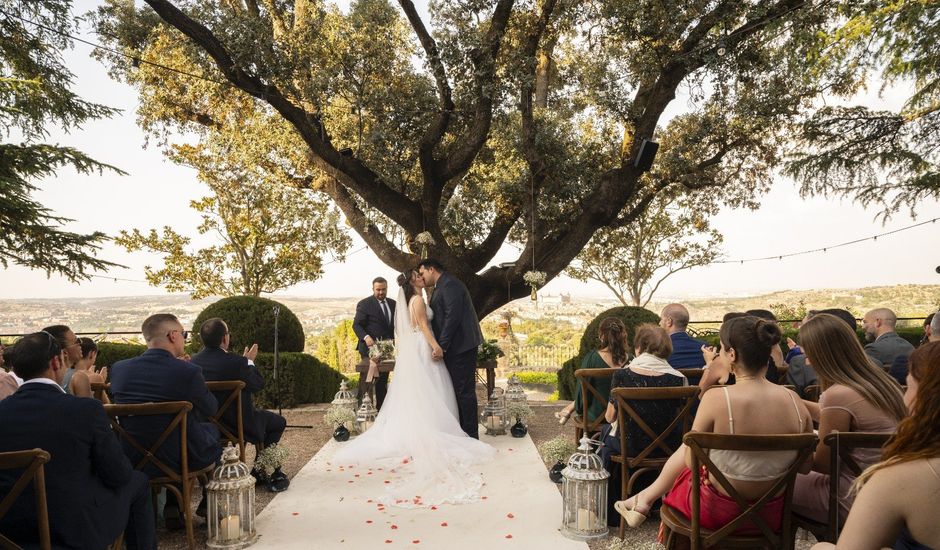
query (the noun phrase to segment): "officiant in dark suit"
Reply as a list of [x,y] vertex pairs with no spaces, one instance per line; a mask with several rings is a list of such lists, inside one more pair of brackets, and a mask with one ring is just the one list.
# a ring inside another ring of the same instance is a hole
[[[369,356],[369,350],[377,340],[390,340],[394,338],[395,301],[387,297],[388,283],[383,277],[376,277],[372,283],[373,295],[360,301],[357,305],[355,317],[353,323],[353,329],[358,338],[357,350],[362,358],[367,360]],[[380,410],[387,392],[388,371],[380,374],[374,379],[376,402],[376,408]],[[364,378],[361,377],[357,392],[357,398],[361,401],[365,388]]]

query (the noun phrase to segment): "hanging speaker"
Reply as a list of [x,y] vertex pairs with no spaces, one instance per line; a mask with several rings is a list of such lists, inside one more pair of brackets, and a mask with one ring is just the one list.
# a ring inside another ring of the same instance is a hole
[[646,172],[650,170],[653,164],[655,156],[659,147],[659,143],[644,139],[643,139],[637,156],[634,162],[634,166],[640,170],[640,172]]

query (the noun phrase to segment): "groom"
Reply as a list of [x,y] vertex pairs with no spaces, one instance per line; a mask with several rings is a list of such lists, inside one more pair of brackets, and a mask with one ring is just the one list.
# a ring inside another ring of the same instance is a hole
[[[459,414],[460,427],[471,437],[479,440],[478,429],[476,389],[476,378],[477,350],[483,340],[477,316],[467,289],[463,284],[446,273],[442,264],[435,259],[425,259],[418,264],[419,273],[428,287],[433,286],[434,290],[430,302],[430,306],[434,313],[432,323],[433,332],[443,352],[443,359],[453,383]],[[434,352],[434,359],[441,359],[440,352]]]

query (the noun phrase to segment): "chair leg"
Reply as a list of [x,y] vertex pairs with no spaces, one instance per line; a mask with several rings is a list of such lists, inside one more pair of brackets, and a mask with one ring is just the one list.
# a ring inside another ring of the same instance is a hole
[[623,539],[624,541],[625,535],[625,527],[626,525],[625,518],[621,515],[620,519],[618,535],[622,542]]
[[184,520],[189,550],[195,550],[195,545],[193,523],[193,512],[191,504],[191,500],[193,480],[183,480],[182,487],[183,504],[181,503],[182,510],[184,514]]

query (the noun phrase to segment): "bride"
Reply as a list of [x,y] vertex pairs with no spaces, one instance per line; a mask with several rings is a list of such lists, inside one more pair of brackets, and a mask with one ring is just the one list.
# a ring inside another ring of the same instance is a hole
[[396,362],[393,382],[372,428],[338,449],[332,460],[333,464],[356,464],[373,468],[382,467],[391,478],[385,495],[377,498],[386,504],[415,508],[447,503],[455,504],[476,501],[484,481],[475,466],[492,456],[495,451],[492,447],[466,435],[459,425],[457,404],[450,376],[443,362],[432,359],[432,351],[440,349],[428,322],[434,315],[422,297],[423,280],[415,271],[408,271],[398,276],[400,288],[395,316],[395,336]]

